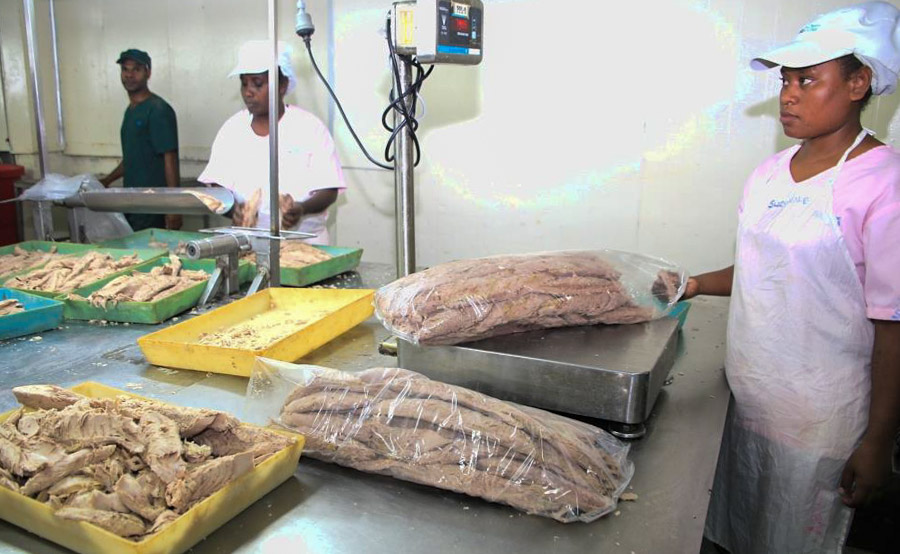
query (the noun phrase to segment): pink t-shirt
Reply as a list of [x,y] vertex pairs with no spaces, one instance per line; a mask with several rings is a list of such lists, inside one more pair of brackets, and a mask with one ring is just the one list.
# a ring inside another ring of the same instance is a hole
[[[834,185],[834,209],[850,255],[864,289],[868,317],[881,320],[900,320],[900,153],[886,145],[872,149],[846,162]],[[754,182],[756,178],[768,175],[784,152],[780,152],[768,159],[755,170],[748,183]],[[829,178],[831,171],[825,171],[798,185],[803,186],[816,180]],[[746,200],[749,187],[745,187],[744,196]],[[789,165],[785,163],[783,171],[789,171]]]

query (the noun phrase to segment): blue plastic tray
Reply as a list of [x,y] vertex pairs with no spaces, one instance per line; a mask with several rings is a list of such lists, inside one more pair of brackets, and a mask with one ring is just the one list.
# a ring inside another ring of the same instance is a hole
[[0,288],[0,300],[17,299],[23,306],[26,311],[0,317],[0,340],[13,338],[57,328],[62,322],[64,304],[59,301],[27,293],[14,289]]

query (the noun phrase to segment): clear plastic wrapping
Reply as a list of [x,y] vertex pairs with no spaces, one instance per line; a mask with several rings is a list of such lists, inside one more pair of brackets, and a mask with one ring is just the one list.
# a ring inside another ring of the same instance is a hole
[[260,423],[268,419],[307,437],[305,455],[363,471],[385,475],[506,504],[527,513],[553,518],[559,522],[592,521],[616,509],[617,500],[633,476],[633,466],[627,458],[629,447],[602,430],[587,424],[540,410],[501,401],[464,388],[434,381],[414,372],[396,368],[374,368],[353,374],[314,366],[299,366],[258,357],[248,388],[248,417]]
[[426,345],[449,345],[535,329],[606,323],[636,323],[663,317],[683,294],[688,276],[684,270],[664,260],[633,253],[609,250],[568,251],[498,256],[449,262],[399,279],[379,289],[375,297],[375,314],[390,332],[409,342]]

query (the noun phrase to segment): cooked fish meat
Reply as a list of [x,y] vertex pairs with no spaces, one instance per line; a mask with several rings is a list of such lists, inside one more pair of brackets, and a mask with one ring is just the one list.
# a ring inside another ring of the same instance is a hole
[[211,195],[195,191],[187,191],[199,200],[212,212],[216,214],[220,214],[224,213],[224,204],[219,200]]
[[77,402],[85,397],[54,385],[26,385],[13,388],[13,393],[17,401],[24,406],[34,409],[62,409]]
[[0,316],[10,315],[15,313],[19,313],[25,311],[24,307],[21,302],[15,299],[8,299],[4,300],[0,300]]
[[32,251],[25,250],[18,246],[14,247],[13,253],[0,256],[0,279],[11,274],[36,268],[55,258],[64,257],[57,254],[57,249],[54,245],[49,251],[36,250]]
[[198,501],[208,496],[228,483],[251,471],[254,467],[253,456],[249,451],[243,453],[226,456],[203,463],[191,470],[185,478],[169,483],[166,488],[166,502],[181,514]]
[[262,197],[262,190],[258,188],[253,191],[253,192],[243,207],[243,219],[242,226],[251,228],[256,227],[258,220],[259,210]]
[[123,537],[130,537],[145,534],[146,526],[140,518],[134,515],[94,509],[65,507],[56,511],[56,515],[65,519],[89,522]]
[[[283,267],[299,268],[318,263],[332,259],[333,256],[320,248],[295,240],[282,241],[280,249],[281,255],[280,262]],[[249,251],[240,255],[243,257],[250,257],[254,255],[253,251]]]
[[153,302],[175,294],[199,283],[208,280],[209,276],[205,271],[184,270],[180,258],[170,253],[168,264],[152,268],[150,272],[142,272],[136,271],[129,275],[123,275],[109,282],[105,286],[91,294],[86,300],[96,307],[103,308],[116,305],[120,302]]
[[141,262],[137,254],[125,256],[117,260],[108,254],[97,252],[90,252],[80,257],[56,257],[44,266],[8,280],[6,286],[23,289],[48,292],[69,292]]
[[52,385],[31,385],[13,389],[16,398],[34,411],[18,410],[0,425],[0,486],[46,503],[61,517],[92,523],[124,537],[135,538],[160,531],[192,506],[253,469],[259,463],[276,452],[293,444],[291,439],[272,432],[243,425],[230,414],[213,410],[183,408],[131,397],[88,398]]
[[245,321],[208,333],[204,333],[199,336],[198,343],[204,345],[251,350],[262,350],[280,340],[297,332],[309,324],[309,319],[300,318],[291,310],[274,306],[274,309],[258,314]]

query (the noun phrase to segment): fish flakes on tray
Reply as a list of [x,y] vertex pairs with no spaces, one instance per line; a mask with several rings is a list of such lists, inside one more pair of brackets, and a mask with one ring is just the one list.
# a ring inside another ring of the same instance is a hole
[[[172,253],[178,256],[187,256],[187,243],[184,241],[178,241],[176,246]],[[157,249],[162,249],[169,250],[169,243],[154,240],[148,241],[148,248]]]
[[301,330],[309,323],[309,319],[296,317],[286,310],[275,309],[254,316],[248,320],[214,332],[204,333],[200,335],[198,343],[203,345],[250,350],[261,350],[282,339]]
[[58,254],[55,246],[48,251],[41,251],[39,250],[31,251],[15,246],[11,254],[0,255],[0,278],[20,272],[29,270],[40,266],[52,259],[68,258],[68,256]]
[[43,267],[13,278],[6,282],[5,286],[21,289],[48,292],[69,292],[127,268],[142,262],[138,254],[127,255],[117,259],[113,258],[110,254],[99,252],[90,252],[80,257],[70,256],[54,257]]
[[[314,246],[296,240],[282,242],[280,250],[280,263],[282,267],[300,268],[332,259],[333,256],[327,252]],[[253,256],[254,252],[248,251],[241,256],[245,257]]]
[[19,300],[15,299],[8,299],[4,300],[0,300],[0,316],[11,315],[16,313],[20,313],[25,311],[24,307]]
[[[153,302],[168,297],[193,286],[200,282],[208,280],[209,274],[203,271],[188,270],[183,269],[181,260],[176,255],[169,255],[169,263],[155,267],[146,273],[136,271],[129,275],[123,275],[109,282],[99,290],[92,293],[86,299],[93,307],[104,308],[109,305],[114,306],[120,302]],[[73,294],[71,297],[80,298]]]
[[[53,385],[30,385],[12,389],[18,401],[24,406],[0,423],[0,486],[49,506],[57,518],[87,522],[132,541],[140,541],[167,528],[196,505],[251,472],[263,462],[289,448],[296,448],[298,458],[302,440],[244,424],[224,411],[184,408],[127,395],[101,398],[85,396]],[[211,511],[203,516],[210,519]]]

